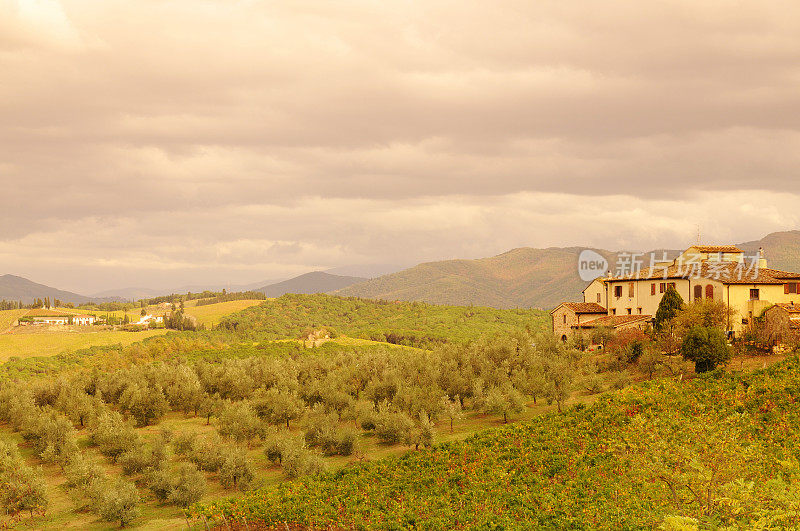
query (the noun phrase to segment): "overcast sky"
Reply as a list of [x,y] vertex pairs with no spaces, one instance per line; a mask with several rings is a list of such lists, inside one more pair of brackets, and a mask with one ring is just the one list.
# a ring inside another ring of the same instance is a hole
[[708,243],[740,242],[800,226],[800,9],[796,1],[548,1],[122,0],[0,0],[0,274],[11,273],[86,294],[114,287],[257,281],[350,264],[407,263],[446,258],[491,256],[514,247],[588,245],[612,249],[682,248],[694,241],[698,225]]

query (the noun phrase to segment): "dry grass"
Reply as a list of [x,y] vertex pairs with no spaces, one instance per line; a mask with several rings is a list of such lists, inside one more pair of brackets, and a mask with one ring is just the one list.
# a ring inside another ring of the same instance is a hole
[[28,310],[22,309],[20,310],[0,310],[0,333],[8,332],[7,331],[18,318],[23,316]]
[[132,332],[101,330],[96,330],[91,327],[19,327],[12,333],[0,334],[0,362],[4,362],[13,357],[25,358],[36,356],[51,356],[95,346],[101,346],[117,344],[127,345],[153,336],[165,334],[165,330],[150,330],[139,332]]

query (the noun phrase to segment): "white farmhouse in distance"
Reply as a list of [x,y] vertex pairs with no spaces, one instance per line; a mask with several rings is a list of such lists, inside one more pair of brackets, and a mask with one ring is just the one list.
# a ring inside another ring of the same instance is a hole
[[163,323],[163,316],[154,316],[149,314],[142,317],[139,321],[133,324],[140,325],[148,325],[151,323],[159,323],[157,324]]
[[72,318],[73,324],[79,326],[87,326],[95,324],[96,318],[94,315],[89,315],[85,314],[83,315],[77,315]]

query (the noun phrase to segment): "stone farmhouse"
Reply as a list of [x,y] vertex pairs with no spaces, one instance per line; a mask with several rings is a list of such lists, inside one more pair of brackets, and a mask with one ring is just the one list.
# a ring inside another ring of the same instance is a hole
[[800,274],[768,268],[762,250],[757,256],[749,257],[740,249],[732,245],[720,246],[696,245],[689,248],[673,260],[658,260],[640,255],[629,255],[629,268],[619,268],[616,275],[607,274],[592,281],[583,291],[584,303],[564,302],[551,311],[553,331],[564,340],[579,331],[605,326],[618,330],[629,328],[645,329],[651,325],[661,299],[669,287],[674,287],[686,302],[706,299],[722,301],[733,311],[726,328],[730,336],[740,333],[750,320],[775,304],[800,305]]

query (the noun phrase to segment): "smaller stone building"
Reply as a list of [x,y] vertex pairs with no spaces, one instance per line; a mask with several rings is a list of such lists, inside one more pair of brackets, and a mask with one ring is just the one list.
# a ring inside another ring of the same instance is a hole
[[603,316],[607,316],[607,309],[597,303],[585,302],[564,302],[550,312],[552,318],[553,328],[553,332],[564,341],[568,339],[574,331],[591,321]]

